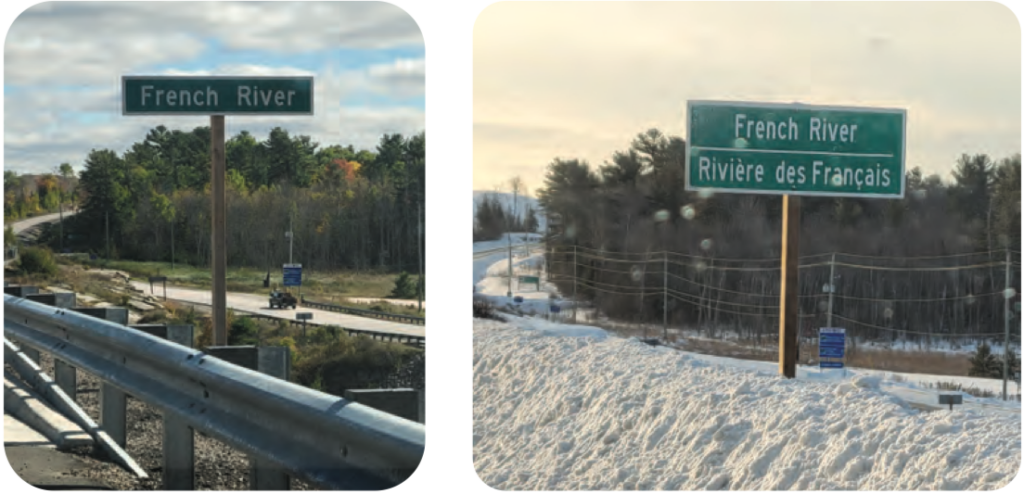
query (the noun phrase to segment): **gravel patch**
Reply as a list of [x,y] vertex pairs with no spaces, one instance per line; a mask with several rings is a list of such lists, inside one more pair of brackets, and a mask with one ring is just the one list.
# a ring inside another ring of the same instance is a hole
[[[139,479],[111,460],[99,447],[84,447],[69,451],[89,465],[89,469],[72,473],[84,477],[101,481],[115,490],[160,490],[162,486],[162,414],[158,408],[129,397],[127,401],[127,444],[125,450],[149,475],[150,479]],[[197,432],[195,436],[195,486],[197,490],[248,490],[249,460],[247,456],[214,439]],[[99,422],[99,379],[79,369],[77,373],[77,394],[76,401],[88,415]],[[53,360],[50,355],[41,354],[40,365],[47,374],[53,377]],[[301,480],[292,479],[292,490],[315,490],[316,488]]]

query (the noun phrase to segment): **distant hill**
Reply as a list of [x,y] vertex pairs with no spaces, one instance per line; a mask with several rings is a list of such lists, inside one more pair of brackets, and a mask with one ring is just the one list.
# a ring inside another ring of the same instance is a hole
[[484,197],[489,195],[497,197],[499,201],[507,210],[512,208],[514,201],[517,205],[519,219],[526,219],[527,204],[534,209],[537,215],[539,226],[539,232],[543,232],[546,227],[546,217],[543,210],[535,197],[519,195],[517,202],[513,193],[473,190],[473,218],[476,218],[477,207]]

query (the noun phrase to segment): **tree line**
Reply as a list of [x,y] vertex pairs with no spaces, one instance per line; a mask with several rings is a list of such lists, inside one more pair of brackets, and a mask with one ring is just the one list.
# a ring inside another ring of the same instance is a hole
[[53,172],[42,174],[19,174],[11,170],[4,170],[4,222],[8,223],[39,214],[57,212],[61,203],[73,205],[78,199],[77,187],[78,181],[73,169],[69,163],[62,163]]
[[[684,189],[686,142],[653,128],[637,135],[626,149],[614,152],[611,159],[595,168],[582,159],[558,158],[549,163],[538,199],[548,217],[561,219],[549,239],[549,271],[563,293],[572,293],[574,268],[580,298],[593,301],[600,311],[623,318],[661,321],[666,297],[670,319],[677,324],[691,324],[714,332],[716,327],[730,326],[755,335],[773,335],[777,314],[781,244],[781,195],[687,193]],[[1002,331],[1006,254],[1010,252],[1010,281],[1015,290],[1011,303],[1020,300],[1020,153],[996,161],[985,154],[960,156],[953,164],[951,182],[936,174],[925,176],[918,166],[906,171],[906,195],[901,199],[802,197],[800,251],[814,267],[800,270],[801,311],[807,326],[823,326],[823,288],[832,272],[831,252],[843,253],[836,259],[834,314],[845,317],[852,333],[874,338],[901,336],[926,339],[943,334],[990,334]],[[665,277],[671,297],[651,296],[665,292]],[[906,259],[971,254],[949,258]]]
[[524,214],[517,214],[518,208],[516,204],[503,204],[498,194],[488,193],[477,201],[473,234],[474,242],[480,241],[495,240],[501,237],[506,232],[520,233],[518,232],[534,233],[538,231],[539,223],[536,209],[527,203]]
[[[271,268],[289,260],[289,241],[284,232],[293,231],[293,259],[308,268],[323,270],[342,268],[416,271],[420,244],[420,212],[425,204],[425,133],[406,137],[400,134],[384,134],[373,151],[335,144],[323,146],[304,135],[293,135],[278,126],[262,141],[245,130],[226,141],[227,220],[228,258],[229,265]],[[206,126],[184,131],[157,126],[121,154],[109,149],[94,149],[86,156],[79,180],[80,212],[67,222],[65,229],[72,248],[106,255],[108,234],[111,257],[150,261],[174,261],[201,266],[209,266],[211,230],[210,211],[210,128]]]

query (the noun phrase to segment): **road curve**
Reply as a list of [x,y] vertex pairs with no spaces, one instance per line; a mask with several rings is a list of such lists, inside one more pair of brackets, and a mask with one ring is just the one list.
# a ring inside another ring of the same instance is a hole
[[[45,223],[58,221],[60,218],[60,213],[53,213],[50,214],[38,216],[17,221],[10,224],[14,233],[18,234],[32,227]],[[66,218],[73,215],[73,212],[65,211],[63,216]]]
[[[308,312],[313,313],[312,323],[334,325],[349,329],[371,331],[400,335],[425,337],[425,326],[404,324],[302,307],[301,305],[296,309],[269,309],[269,295],[228,292],[226,298],[227,308],[288,319],[295,319],[295,312]],[[211,291],[167,286],[167,299],[206,305],[211,305]],[[150,294],[150,286],[148,282],[132,281],[132,285],[145,293]],[[153,295],[159,297],[163,295],[163,286],[155,286]]]

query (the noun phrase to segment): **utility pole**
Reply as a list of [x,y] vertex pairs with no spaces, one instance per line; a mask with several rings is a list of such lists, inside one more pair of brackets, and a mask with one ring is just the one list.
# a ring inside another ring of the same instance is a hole
[[106,254],[106,260],[109,261],[110,259],[110,253],[109,230],[109,211],[105,211],[105,232]]
[[1005,402],[1008,398],[1007,389],[1009,373],[1009,339],[1010,317],[1010,288],[1011,262],[1009,248],[1006,252],[1004,302],[1004,352],[1002,397]]
[[60,234],[59,247],[61,254],[64,251],[63,244],[64,233],[63,228],[63,191],[61,188],[60,193],[59,203],[60,223]]
[[293,218],[290,214],[289,223],[289,230],[287,235],[289,239],[289,264],[293,264],[293,240],[294,236],[293,231]]
[[[172,213],[171,226],[171,256],[172,272],[175,268],[175,254],[174,250],[175,244],[175,223],[176,211]],[[177,185],[178,177],[174,151],[172,146],[171,155],[171,162],[174,176],[172,186],[172,209],[173,207],[173,198],[175,194]]]
[[512,255],[513,257],[511,234],[510,232],[505,232],[508,239],[508,288],[507,297],[511,298],[513,295],[512,284],[513,270]]
[[423,293],[424,289],[423,270],[423,248],[422,244],[423,240],[423,227],[422,208],[422,204],[418,204],[418,212],[419,226],[418,235],[419,265],[419,284],[420,286],[418,292],[418,310],[422,312]]
[[574,242],[573,259],[573,324],[577,323],[577,308],[578,304],[577,293],[577,247]]
[[833,304],[835,288],[834,282],[835,278],[834,272],[835,266],[835,253],[833,252],[831,256],[830,269],[830,276],[828,286],[829,293],[827,322],[826,326],[830,328],[832,327]]
[[668,286],[668,278],[667,249],[663,253],[663,269],[664,273],[663,296],[663,337],[667,342],[667,329],[668,301],[667,284]]

